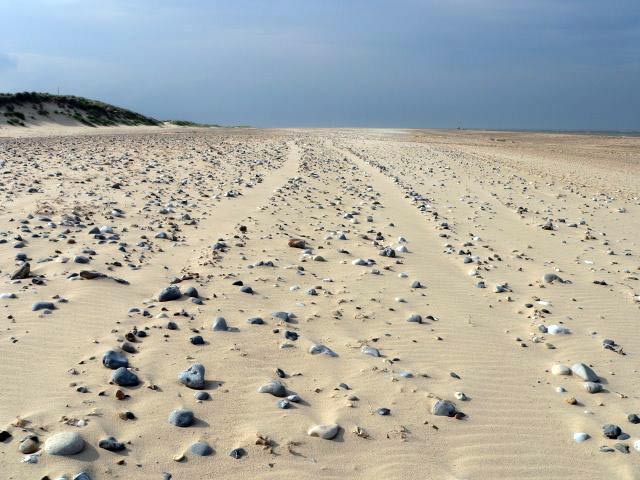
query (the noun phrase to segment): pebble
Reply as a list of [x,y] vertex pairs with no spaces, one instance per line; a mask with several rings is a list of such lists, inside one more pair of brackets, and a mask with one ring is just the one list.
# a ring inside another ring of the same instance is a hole
[[25,262],[15,271],[10,275],[10,279],[12,280],[25,279],[29,277],[30,275],[30,264],[27,262]]
[[170,424],[183,428],[191,426],[194,422],[195,419],[192,411],[187,409],[176,409],[170,413],[168,420]]
[[280,382],[276,380],[273,381],[259,387],[258,392],[261,393],[268,393],[274,396],[279,397],[286,397],[287,395],[286,387]]
[[228,331],[229,329],[225,319],[222,317],[217,317],[213,320],[212,329],[214,331]]
[[294,313],[283,311],[277,311],[272,313],[272,317],[277,318],[286,322],[289,322],[296,317]]
[[204,365],[198,363],[192,365],[187,369],[179,374],[178,378],[180,382],[190,388],[195,389],[200,389],[204,388],[205,382],[204,375],[205,377],[205,369]]
[[242,448],[235,448],[237,449],[233,449],[229,454],[229,456],[235,459],[239,459],[245,456],[246,456],[246,451]]
[[106,438],[99,441],[98,446],[103,449],[109,451],[115,452],[124,450],[126,448],[123,442],[118,442],[115,438],[111,436]]
[[603,433],[604,436],[611,439],[617,439],[622,433],[622,431],[619,426],[612,424],[607,424],[602,427]]
[[139,383],[139,379],[137,375],[133,372],[124,367],[121,367],[114,371],[112,375],[111,381],[117,385],[122,386],[137,386]]
[[32,306],[32,311],[47,310],[53,310],[56,308],[53,302],[47,301],[37,301],[39,302],[35,302]]
[[338,355],[332,350],[324,345],[320,344],[314,344],[309,348],[309,352],[313,355],[322,354],[327,355],[333,357],[337,357]]
[[543,282],[546,283],[552,283],[558,281],[558,282],[563,283],[563,281],[557,274],[553,273],[548,273],[543,276]]
[[552,335],[566,335],[571,333],[570,329],[566,327],[553,324],[555,325],[549,325],[547,328],[547,333],[551,334]]
[[602,384],[594,382],[586,382],[582,384],[584,388],[587,392],[592,394],[600,392],[604,389],[603,388]]
[[375,357],[380,357],[381,355],[378,349],[368,346],[364,346],[360,349],[363,354]]
[[48,454],[64,456],[79,454],[85,448],[85,442],[78,432],[62,432],[53,435],[46,440],[44,444],[44,449]]
[[578,443],[581,443],[589,439],[590,437],[590,435],[584,432],[575,432],[573,436],[574,441]]
[[340,428],[338,424],[319,424],[312,427],[308,429],[307,434],[313,437],[319,437],[326,440],[330,440],[335,438],[339,432]]
[[38,437],[34,435],[29,435],[22,440],[19,446],[19,451],[24,454],[30,454],[35,452],[39,450],[40,446]]
[[125,356],[118,352],[110,350],[103,355],[102,362],[104,366],[110,369],[117,369],[123,367],[128,367],[128,360]]
[[209,400],[211,397],[209,393],[204,391],[199,391],[201,392],[195,392],[194,394],[194,398],[197,400],[202,401]]
[[627,454],[631,453],[630,452],[630,449],[628,445],[621,443],[616,443],[615,445],[614,443],[614,448],[622,453]]
[[571,375],[572,373],[571,369],[568,366],[560,364],[554,364],[551,369],[551,373],[554,375]]
[[213,449],[208,443],[201,441],[191,444],[190,451],[191,453],[198,456],[208,456],[213,453]]
[[198,298],[199,296],[198,290],[194,287],[192,286],[185,289],[185,291],[183,293],[185,296],[193,298]]
[[438,400],[433,403],[431,410],[431,414],[438,416],[444,416],[451,417],[455,416],[456,412],[457,412],[455,404],[453,402],[446,400]]
[[586,381],[591,382],[598,382],[601,380],[598,376],[590,367],[583,363],[575,363],[571,368],[572,373]]
[[174,285],[170,285],[162,290],[158,296],[158,301],[163,302],[172,301],[180,299],[182,295],[178,286]]

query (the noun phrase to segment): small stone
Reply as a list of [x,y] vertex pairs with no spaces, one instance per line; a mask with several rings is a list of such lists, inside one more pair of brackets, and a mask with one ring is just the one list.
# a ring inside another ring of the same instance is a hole
[[556,282],[563,283],[563,281],[557,274],[553,273],[548,273],[543,276],[543,282],[546,283],[551,283]]
[[139,380],[136,374],[124,367],[121,367],[115,370],[112,376],[111,381],[117,385],[122,386],[136,386],[139,384]]
[[554,364],[551,369],[551,373],[554,375],[571,375],[572,373],[571,369],[568,366],[560,364]]
[[590,437],[590,435],[584,432],[575,432],[573,436],[574,441],[578,443],[581,443],[589,439]]
[[40,446],[38,437],[34,435],[30,435],[23,439],[19,446],[19,451],[24,454],[30,454],[35,452],[39,450]]
[[190,450],[192,454],[199,456],[208,456],[213,453],[213,449],[208,443],[200,441],[195,443],[191,445]]
[[457,410],[455,405],[453,402],[446,400],[437,400],[432,406],[431,411],[433,415],[440,416],[446,416],[451,417],[455,416]]
[[99,441],[98,446],[103,449],[109,451],[115,452],[124,450],[126,448],[123,442],[118,442],[115,438],[111,436],[106,438]]
[[168,419],[169,423],[178,427],[184,428],[191,426],[194,422],[195,418],[193,412],[187,409],[177,409],[172,411]]
[[237,449],[233,449],[229,454],[229,456],[235,459],[239,459],[245,456],[246,455],[246,451],[242,448],[235,448]]
[[123,367],[128,367],[128,360],[125,356],[118,352],[110,350],[103,355],[102,362],[104,366],[110,369],[117,369]]
[[32,306],[32,311],[47,310],[53,310],[56,308],[53,302],[47,301],[37,301],[39,302],[35,302]]
[[381,355],[378,349],[368,346],[363,346],[361,349],[361,353],[371,356],[376,357],[380,357]]
[[195,287],[191,286],[192,287],[188,287],[183,293],[185,296],[193,298],[198,298],[199,296],[198,290]]
[[158,296],[158,302],[164,302],[171,301],[180,299],[182,295],[178,286],[174,285],[170,285],[162,290]]
[[282,320],[286,322],[292,322],[290,321],[296,317],[293,313],[284,311],[277,311],[272,313],[272,317]]
[[78,454],[84,449],[85,443],[79,433],[75,432],[61,432],[50,437],[45,441],[44,450],[51,455],[56,455],[65,456]]
[[600,392],[603,390],[603,386],[599,383],[593,382],[585,382],[584,381],[583,386],[586,392],[591,393],[591,394]]
[[308,435],[314,437],[319,437],[326,440],[330,440],[336,437],[340,429],[339,425],[335,424],[330,424],[324,425],[316,425],[310,428],[307,432]]
[[195,389],[200,389],[204,388],[205,382],[204,375],[205,377],[205,367],[201,364],[197,363],[192,365],[186,370],[179,374],[179,381],[183,384],[190,388]]
[[306,248],[306,243],[304,240],[300,239],[290,239],[288,242],[288,246],[293,248],[297,248],[302,249]]
[[622,431],[619,426],[612,424],[608,424],[603,426],[603,435],[608,438],[613,439],[617,439],[622,433]]
[[614,448],[622,453],[627,454],[631,453],[630,452],[630,448],[628,445],[621,443],[616,443],[615,445],[614,443]]
[[320,344],[314,344],[309,348],[309,352],[313,355],[321,354],[333,357],[337,357],[338,355],[333,351],[329,348],[324,345]]
[[208,392],[200,391],[201,392],[196,392],[194,395],[195,399],[201,401],[209,400],[211,397],[209,393]]
[[600,378],[598,376],[590,367],[583,363],[575,363],[571,368],[573,374],[581,378],[586,381],[593,382],[599,382]]
[[376,410],[376,413],[381,416],[386,416],[390,415],[391,411],[389,408],[388,408],[383,407]]
[[225,319],[222,317],[216,317],[213,322],[212,329],[214,331],[228,331],[229,329]]
[[407,318],[407,322],[416,323],[417,323],[421,324],[423,321],[423,319],[421,315],[417,314],[412,314]]
[[279,397],[287,397],[287,392],[285,386],[280,382],[275,380],[271,382],[261,386],[258,390],[259,393],[268,393],[274,396]]
[[640,418],[637,414],[633,413],[628,415],[628,421],[633,424],[636,424],[640,423]]
[[10,275],[10,279],[12,280],[25,279],[29,277],[30,273],[30,264],[27,262],[25,262],[15,271]]

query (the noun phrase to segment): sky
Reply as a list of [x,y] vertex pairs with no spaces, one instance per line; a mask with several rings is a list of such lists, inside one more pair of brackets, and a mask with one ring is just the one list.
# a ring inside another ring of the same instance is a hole
[[230,125],[245,124],[264,127],[359,127],[640,130],[640,0],[99,0],[0,0],[0,92],[38,91],[85,96],[124,107],[161,119],[180,119]]

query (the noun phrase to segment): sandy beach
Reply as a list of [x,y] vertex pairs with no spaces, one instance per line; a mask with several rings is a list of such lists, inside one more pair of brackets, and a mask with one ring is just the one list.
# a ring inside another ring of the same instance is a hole
[[339,478],[396,479],[640,479],[640,348],[640,137],[513,132],[368,129],[258,129],[40,126],[0,128],[0,433],[0,478],[8,480],[73,478],[83,471],[92,479]]

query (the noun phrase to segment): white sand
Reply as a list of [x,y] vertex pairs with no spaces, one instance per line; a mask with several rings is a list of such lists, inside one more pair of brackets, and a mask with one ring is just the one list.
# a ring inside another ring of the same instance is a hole
[[[122,478],[159,479],[165,471],[177,478],[425,478],[433,479],[562,478],[637,478],[640,455],[631,445],[640,437],[640,426],[627,422],[627,413],[640,413],[638,362],[640,139],[521,133],[376,130],[261,130],[41,127],[0,129],[0,241],[0,293],[16,293],[17,299],[0,299],[0,426],[13,436],[0,446],[1,479],[51,478],[86,471],[94,479]],[[144,384],[123,390],[131,397],[118,401],[101,358],[105,351],[118,348],[125,334],[135,327],[149,334],[135,343],[138,353],[125,355]],[[37,464],[24,464],[17,445],[30,431],[43,441],[59,431],[78,431],[88,443],[82,454],[66,457],[41,454]],[[550,375],[553,364],[589,363],[603,380],[604,393],[588,394],[577,377]],[[276,367],[289,374],[281,381],[304,401],[287,410],[277,408],[277,398],[256,391],[275,377]],[[196,402],[193,391],[178,383],[177,374],[195,362],[204,364],[210,401]],[[198,306],[187,298],[161,303],[152,300],[173,278],[184,276],[179,289],[196,286],[204,303]],[[43,285],[32,284],[32,278],[10,282],[18,251],[28,254],[33,276],[41,276]],[[168,414],[178,406],[192,409],[198,422],[183,430],[167,423]],[[454,401],[465,419],[432,416],[429,408],[437,398]],[[306,435],[310,426],[335,423],[343,428],[334,441]],[[69,280],[69,274],[91,269],[129,281],[127,286],[108,278]],[[49,315],[31,311],[32,303],[57,297],[68,299]],[[125,454],[100,450],[98,441],[110,435],[127,444]],[[120,239],[100,243],[88,230],[107,225]],[[209,442],[216,454],[197,458],[188,449],[197,440]],[[602,425],[618,424],[630,439],[604,439]],[[392,258],[378,255],[382,246],[398,247],[402,235],[409,251]],[[289,325],[270,316],[276,310],[295,312],[298,322]],[[566,326],[569,335],[541,334],[539,324]],[[286,245],[291,237],[307,240],[312,256]],[[238,331],[213,332],[210,325],[217,315]],[[320,342],[339,356],[311,355],[307,350]],[[600,446],[629,445],[632,453],[600,453]],[[569,283],[543,284],[542,276],[553,271]],[[602,348],[602,339],[614,339],[626,355]],[[363,344],[380,349],[380,359],[361,354]],[[255,444],[258,433],[273,440],[273,450]],[[592,438],[580,444],[573,442],[574,432],[588,432]],[[375,266],[352,266],[355,258],[375,259]],[[227,454],[240,446],[248,453],[238,461]],[[236,279],[255,289],[253,295],[240,292]],[[494,285],[507,283],[513,291],[494,294]],[[223,253],[210,247],[221,238],[229,247]],[[91,256],[89,265],[73,263],[74,255]],[[207,344],[192,346],[190,336],[202,334]],[[423,325],[405,321],[414,312],[423,316]],[[248,325],[247,318],[261,316],[267,325]],[[177,241],[154,238],[161,230],[175,236]],[[247,267],[261,260],[274,262],[275,267]],[[300,334],[298,341],[285,340],[285,329]],[[121,420],[118,412],[133,411],[136,420]],[[62,225],[74,213],[81,225]],[[381,406],[392,410],[387,417],[375,413]],[[169,320],[177,322],[179,330],[166,329]],[[19,234],[27,245],[14,249]],[[114,207],[124,211],[124,217],[113,217]],[[550,218],[555,230],[540,228]],[[127,313],[133,306],[151,313]],[[455,392],[463,392],[469,400],[456,400]],[[426,288],[409,288],[418,279]],[[474,288],[483,279],[487,289]],[[231,190],[243,195],[224,197]]]

